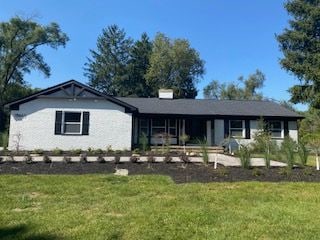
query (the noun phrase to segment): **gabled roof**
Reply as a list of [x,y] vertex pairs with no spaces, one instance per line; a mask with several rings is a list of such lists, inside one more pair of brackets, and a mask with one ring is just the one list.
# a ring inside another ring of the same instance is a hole
[[12,110],[18,110],[20,105],[38,98],[52,98],[81,99],[104,99],[112,102],[125,108],[126,111],[133,112],[138,110],[135,107],[112,96],[106,95],[90,87],[75,80],[71,80],[66,82],[65,82],[43,90],[37,92],[33,94],[6,104],[6,107],[8,107]]
[[170,99],[170,100],[155,98],[140,98],[118,97],[118,99],[131,105],[137,107],[139,114],[151,114],[180,115],[189,116],[187,115],[208,116],[219,116],[223,117],[228,116],[257,117],[274,117],[293,118],[297,119],[303,117],[297,113],[286,108],[274,102],[270,101],[242,100],[220,100],[198,99]]

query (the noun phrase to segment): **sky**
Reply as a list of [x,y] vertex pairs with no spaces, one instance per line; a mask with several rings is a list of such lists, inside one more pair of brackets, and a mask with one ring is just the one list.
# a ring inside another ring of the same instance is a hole
[[[171,38],[185,38],[189,40],[192,47],[196,49],[205,63],[206,72],[202,79],[197,85],[199,91],[198,98],[203,98],[202,89],[213,79],[222,82],[235,82],[240,75],[245,77],[259,69],[266,75],[265,87],[261,90],[265,96],[279,100],[288,100],[290,96],[287,89],[299,82],[296,78],[280,67],[279,60],[282,56],[275,35],[281,33],[288,24],[289,17],[284,8],[284,0],[147,0],[63,0],[59,1],[55,0],[0,0],[0,21],[7,21],[12,17],[16,15],[28,17],[33,16],[37,22],[44,24],[57,22],[70,39],[66,47],[55,50],[43,46],[39,50],[51,68],[51,77],[45,78],[40,72],[33,72],[24,78],[34,87],[45,88],[72,79],[87,83],[83,68],[89,56],[89,50],[96,48],[97,37],[101,34],[102,29],[112,24],[116,24],[125,29],[128,36],[138,39],[144,31],[152,38],[160,31]],[[303,110],[306,106],[298,105],[297,108]]]

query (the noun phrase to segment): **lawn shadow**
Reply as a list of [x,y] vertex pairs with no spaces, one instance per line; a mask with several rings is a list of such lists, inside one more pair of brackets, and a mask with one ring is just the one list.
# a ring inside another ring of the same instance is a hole
[[0,239],[3,240],[11,240],[15,239],[28,240],[62,240],[63,238],[52,234],[42,233],[32,233],[32,229],[27,226],[23,224],[19,224],[19,225],[4,227],[0,227]]

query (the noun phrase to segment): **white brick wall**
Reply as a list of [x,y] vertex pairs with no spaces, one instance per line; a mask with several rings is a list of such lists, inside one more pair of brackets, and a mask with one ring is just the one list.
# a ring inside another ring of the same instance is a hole
[[[30,150],[38,148],[46,150],[50,150],[57,147],[64,150],[81,148],[85,150],[89,148],[97,148],[106,149],[109,144],[114,149],[131,149],[132,125],[132,117],[131,113],[126,113],[124,108],[111,102],[104,100],[76,100],[76,101],[65,99],[37,99],[21,105],[19,110],[11,112],[10,122],[9,143],[9,149],[15,149],[17,137],[20,133],[21,139],[19,144],[21,149]],[[54,135],[55,119],[55,113],[57,110],[64,111],[90,111],[89,135],[70,136],[66,135]]]

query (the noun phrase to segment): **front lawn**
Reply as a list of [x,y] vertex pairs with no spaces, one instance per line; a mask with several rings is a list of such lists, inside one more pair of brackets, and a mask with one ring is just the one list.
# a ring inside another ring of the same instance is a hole
[[318,239],[320,234],[320,183],[266,183],[256,182],[175,184],[169,177],[157,176],[140,176],[118,177],[102,175],[79,175],[75,176],[57,175],[0,175],[0,239],[136,239]]

